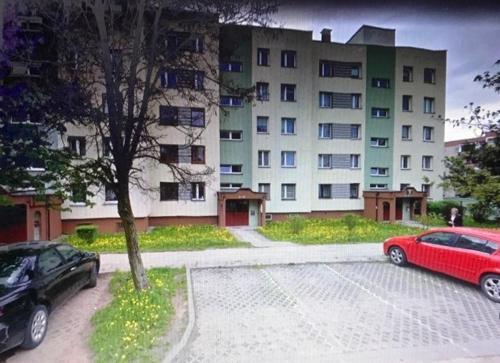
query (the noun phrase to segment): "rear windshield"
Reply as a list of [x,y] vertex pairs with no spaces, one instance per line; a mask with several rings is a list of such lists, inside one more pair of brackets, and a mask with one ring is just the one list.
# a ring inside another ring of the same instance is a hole
[[19,256],[18,254],[6,253],[2,253],[0,256],[0,287],[3,288],[11,287],[21,281],[24,276],[25,276],[27,271],[33,268],[34,257]]

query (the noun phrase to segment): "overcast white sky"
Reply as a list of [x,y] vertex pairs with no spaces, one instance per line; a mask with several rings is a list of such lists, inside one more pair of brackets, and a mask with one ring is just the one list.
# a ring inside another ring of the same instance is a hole
[[[310,0],[305,4],[299,1],[286,3],[274,17],[279,24],[287,28],[293,28],[313,31],[315,39],[319,39],[319,31],[324,28],[331,28],[333,41],[346,42],[362,24],[396,29],[396,45],[411,46],[448,51],[447,72],[446,117],[451,118],[467,117],[468,113],[463,107],[471,102],[493,109],[500,110],[500,95],[489,89],[483,89],[479,83],[472,82],[475,76],[487,70],[498,71],[500,66],[494,66],[495,61],[500,59],[500,7],[491,5],[489,1],[439,1],[440,7],[435,7],[431,2],[419,1],[414,7],[411,0],[396,2],[386,1],[381,5],[374,2],[350,2],[346,0]],[[476,135],[468,129],[458,128],[447,125],[445,137],[447,141]]]

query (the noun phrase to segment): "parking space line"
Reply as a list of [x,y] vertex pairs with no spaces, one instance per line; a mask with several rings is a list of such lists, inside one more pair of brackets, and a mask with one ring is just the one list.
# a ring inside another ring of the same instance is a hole
[[458,344],[451,338],[445,336],[438,331],[406,311],[375,293],[355,281],[326,264],[321,264],[326,268],[340,278],[348,282],[382,303],[392,307],[393,309],[397,311],[424,328],[428,330],[432,333],[436,334],[456,347],[465,353],[469,356],[472,356],[472,352],[467,349],[460,344]]

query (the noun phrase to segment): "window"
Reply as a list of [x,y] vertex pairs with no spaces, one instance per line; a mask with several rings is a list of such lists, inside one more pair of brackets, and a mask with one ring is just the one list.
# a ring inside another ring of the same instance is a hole
[[334,75],[334,67],[333,62],[320,60],[319,63],[319,76],[322,77],[333,77]]
[[370,143],[371,147],[388,147],[388,138],[381,138],[373,137],[370,139]]
[[321,168],[332,168],[332,155],[330,154],[319,154],[318,157],[318,167]]
[[374,118],[389,118],[389,109],[387,108],[372,108],[371,111],[371,116]]
[[40,253],[38,261],[38,269],[41,274],[44,275],[49,273],[55,269],[63,265],[63,261],[58,252],[53,248],[49,248]]
[[361,94],[352,94],[351,97],[351,108],[354,109],[361,109]]
[[362,127],[359,125],[353,124],[350,126],[351,134],[351,139],[360,139],[361,137],[360,128]]
[[269,66],[270,56],[270,49],[266,48],[258,48],[257,51],[257,62],[258,66]]
[[74,155],[81,156],[85,156],[86,154],[86,142],[85,137],[82,137],[68,136],[68,142],[70,150]]
[[402,98],[402,111],[409,112],[413,111],[412,110],[412,96],[410,95],[403,95]]
[[257,133],[268,133],[268,127],[269,117],[265,116],[258,116],[257,119]]
[[360,155],[358,154],[351,154],[350,157],[350,167],[354,169],[360,168]]
[[179,183],[167,182],[161,182],[160,185],[160,201],[177,201],[179,198]]
[[400,190],[403,191],[408,187],[411,185],[408,183],[401,183],[400,186]]
[[296,190],[296,185],[294,184],[282,184],[281,187],[281,199],[284,200],[295,200]]
[[225,130],[221,130],[220,133],[220,139],[223,140],[230,140],[237,141],[242,140],[242,131],[235,131]]
[[353,65],[350,70],[350,77],[353,78],[361,78],[360,67],[361,66],[357,66]]
[[281,66],[285,68],[296,68],[297,64],[297,59],[296,61],[297,56],[297,52],[296,51],[288,50],[283,50],[281,53]]
[[163,126],[177,126],[179,125],[197,127],[205,127],[205,110],[202,108],[176,107],[170,106],[164,106],[159,106],[160,119],[159,123]]
[[424,126],[423,129],[423,141],[430,142],[434,141],[434,128],[432,127]]
[[421,187],[421,191],[425,193],[426,193],[427,196],[429,196],[431,191],[431,185],[429,184],[422,184]]
[[319,126],[319,138],[322,139],[330,139],[333,137],[332,128],[333,130],[333,125],[330,123],[320,123]]
[[204,79],[205,75],[204,72],[191,70],[179,69],[173,69],[160,73],[160,79],[161,85],[163,88],[176,89],[180,89],[184,88],[200,90],[204,89]]
[[370,175],[373,176],[388,176],[388,168],[380,167],[373,167],[371,168],[370,169]]
[[428,97],[424,97],[424,113],[434,113],[435,111],[435,99],[433,98]]
[[294,118],[282,118],[281,121],[281,134],[286,135],[292,135],[296,133],[295,131],[295,127],[296,119]]
[[376,78],[372,78],[372,87],[379,88],[390,88],[390,80],[388,79]]
[[319,184],[319,199],[331,199],[332,197],[332,185],[330,184]]
[[333,93],[329,92],[320,92],[319,95],[319,106],[322,108],[333,108]]
[[243,101],[242,97],[236,96],[229,96],[225,95],[227,96],[221,96],[220,99],[220,105],[222,106],[239,107],[243,107]]
[[179,162],[179,146],[177,145],[160,145],[160,162],[162,163],[166,163],[166,164],[170,163],[174,164]]
[[117,201],[117,197],[115,192],[113,188],[109,185],[105,185],[105,201],[108,202],[115,202]]
[[296,165],[296,152],[294,151],[282,151],[281,154],[281,166],[284,167],[295,167]]
[[233,190],[238,189],[242,187],[242,184],[240,183],[221,183],[220,186],[221,189],[228,190]]
[[477,251],[482,252],[489,254],[493,253],[498,249],[498,245],[492,242],[486,240],[471,236],[462,235],[458,239],[455,247],[464,249]]
[[386,184],[370,184],[370,189],[373,190],[386,190],[388,189],[388,185]]
[[219,172],[222,174],[241,174],[242,172],[242,165],[240,165],[234,164],[236,165],[230,164],[221,164],[220,167],[221,171]]
[[256,87],[256,96],[257,100],[264,101],[269,101],[269,83],[261,82],[257,82]]
[[295,102],[296,100],[296,85],[292,84],[281,84],[281,101],[288,102]]
[[431,68],[424,68],[424,83],[433,84],[435,84],[435,69]]
[[193,145],[191,147],[191,163],[194,164],[205,164],[205,146]]
[[55,247],[57,251],[61,254],[66,261],[70,261],[75,260],[80,258],[81,254],[80,252],[71,246],[67,245],[59,245]]
[[242,63],[240,62],[224,62],[220,64],[220,70],[224,72],[242,72]]
[[269,183],[259,183],[258,186],[258,191],[262,193],[266,193],[266,200],[270,200],[271,186]]
[[455,242],[457,236],[453,233],[443,232],[433,232],[435,233],[430,233],[420,237],[419,240],[422,242],[446,246],[452,246],[456,243]]
[[258,166],[261,167],[270,167],[270,151],[266,150],[259,150],[258,153]]
[[359,184],[357,183],[353,183],[351,184],[350,185],[350,199],[358,199],[359,197]]
[[401,155],[400,169],[407,170],[411,168],[410,166],[411,156],[409,155]]
[[203,36],[186,32],[170,32],[166,38],[165,45],[169,53],[175,53],[180,51],[185,52],[203,53]]
[[411,66],[403,66],[403,82],[413,82],[413,67]]
[[199,182],[194,182],[196,183],[191,183],[191,199],[194,200],[198,200],[200,201],[205,200],[205,183]]
[[410,125],[403,125],[402,128],[402,140],[408,141],[412,139],[412,126]]
[[422,156],[422,169],[425,170],[432,170],[432,166],[433,158],[432,156]]
[[86,190],[84,186],[76,185],[72,187],[71,194],[71,202],[77,204],[85,204],[87,200],[87,194]]

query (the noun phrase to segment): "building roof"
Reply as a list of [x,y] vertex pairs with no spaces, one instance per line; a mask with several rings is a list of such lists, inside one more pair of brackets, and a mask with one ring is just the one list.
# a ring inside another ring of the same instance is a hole
[[482,142],[487,140],[488,139],[492,138],[496,138],[496,132],[492,131],[490,131],[483,135],[478,137],[472,138],[462,139],[451,141],[445,142],[445,147],[449,147],[461,145],[466,144]]

